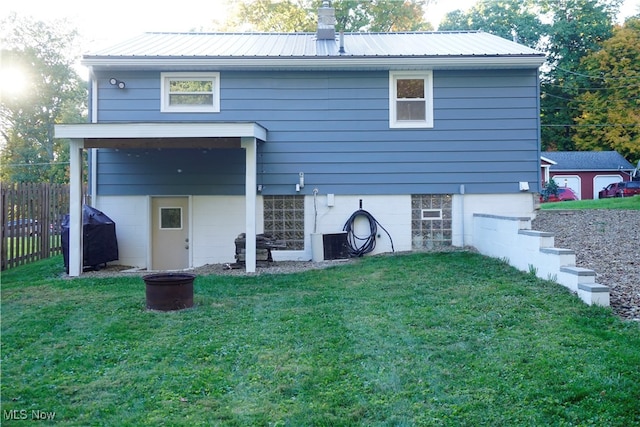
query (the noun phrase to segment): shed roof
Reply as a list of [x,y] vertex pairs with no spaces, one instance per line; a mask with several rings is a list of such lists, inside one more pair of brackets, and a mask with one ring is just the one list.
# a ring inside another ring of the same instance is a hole
[[[537,67],[544,61],[544,54],[528,47],[491,34],[475,31],[459,32],[350,33],[344,34],[342,43],[340,36],[330,40],[318,40],[314,33],[145,33],[124,42],[83,55],[83,63],[90,66],[114,66],[118,63],[125,63],[130,66],[143,62],[147,65],[159,65],[166,60],[171,60],[173,64],[184,60],[194,65],[198,62],[216,61],[219,66],[232,58],[234,65],[243,64],[242,60],[253,65],[271,66],[298,63],[307,65],[320,63],[345,66],[361,66],[365,64],[387,64],[392,65],[410,60],[429,60],[434,64],[454,61],[466,67],[473,63],[479,66],[503,65]],[[344,47],[344,53],[340,52],[341,43]]]
[[616,151],[568,151],[554,152],[548,151],[541,154],[557,163],[551,165],[550,171],[606,171],[633,170],[635,167]]

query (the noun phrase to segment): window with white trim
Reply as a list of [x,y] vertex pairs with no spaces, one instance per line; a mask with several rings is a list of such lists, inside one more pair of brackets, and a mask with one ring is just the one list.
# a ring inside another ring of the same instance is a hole
[[389,105],[390,117],[389,119],[391,128],[429,128],[433,127],[433,75],[432,71],[390,71],[389,76]]
[[208,72],[206,73],[161,73],[161,112],[220,112],[220,73],[216,72]]

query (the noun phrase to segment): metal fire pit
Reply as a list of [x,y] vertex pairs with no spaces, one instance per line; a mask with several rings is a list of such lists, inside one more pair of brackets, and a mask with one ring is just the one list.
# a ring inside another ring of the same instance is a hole
[[192,274],[184,273],[158,273],[142,276],[146,286],[146,309],[165,311],[179,310],[187,308],[193,307],[193,282],[196,276]]

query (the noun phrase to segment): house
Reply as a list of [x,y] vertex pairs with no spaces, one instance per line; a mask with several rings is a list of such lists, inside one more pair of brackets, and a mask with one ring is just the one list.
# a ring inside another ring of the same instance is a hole
[[[246,271],[256,271],[255,234],[269,233],[284,241],[286,249],[274,251],[274,260],[311,260],[312,235],[340,233],[349,217],[362,207],[389,233],[377,232],[373,253],[416,250],[444,245],[473,245],[472,213],[532,215],[540,181],[539,69],[545,55],[525,46],[482,32],[336,33],[332,9],[323,7],[317,33],[148,33],[112,47],[84,55],[82,63],[90,69],[90,124],[56,125],[56,137],[71,140],[71,275],[81,274],[80,196],[83,151],[88,151],[91,203],[116,221],[121,264],[154,270],[180,269],[234,260],[234,238],[246,232]],[[369,234],[370,219],[360,217],[355,224],[357,236]]]
[[597,199],[599,191],[609,184],[621,181],[629,181],[635,167],[616,151],[572,151],[554,152],[548,151],[542,153],[541,159],[543,168],[548,165],[548,175],[543,177],[543,182],[548,182],[552,177],[559,187],[569,187],[577,194],[580,199]]

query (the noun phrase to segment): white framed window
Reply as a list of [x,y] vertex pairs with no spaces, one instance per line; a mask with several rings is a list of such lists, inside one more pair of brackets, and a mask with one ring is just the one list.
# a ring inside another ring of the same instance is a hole
[[442,220],[442,209],[422,209],[421,212],[421,219],[424,220]]
[[165,73],[161,73],[161,112],[220,112],[220,73],[216,72],[194,73],[186,73],[169,72]]
[[389,106],[390,116],[389,120],[391,128],[433,128],[433,75],[432,71],[390,71],[389,76]]

